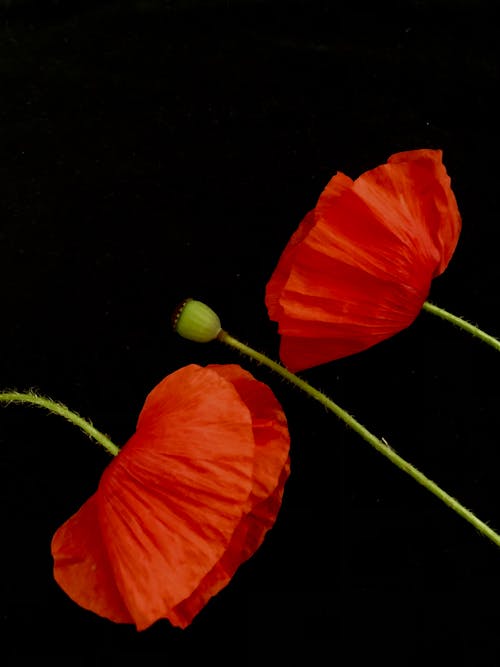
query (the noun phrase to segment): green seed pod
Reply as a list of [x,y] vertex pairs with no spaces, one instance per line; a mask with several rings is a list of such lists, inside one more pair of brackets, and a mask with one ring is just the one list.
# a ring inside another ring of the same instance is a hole
[[214,311],[202,302],[189,298],[184,301],[179,305],[174,314],[172,320],[172,324],[175,331],[181,336],[192,341],[199,342],[209,342],[216,339],[221,329],[220,319]]

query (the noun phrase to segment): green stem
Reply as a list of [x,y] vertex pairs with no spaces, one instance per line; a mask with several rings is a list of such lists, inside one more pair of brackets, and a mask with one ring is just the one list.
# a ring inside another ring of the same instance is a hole
[[500,340],[497,339],[481,330],[476,326],[442,308],[428,302],[424,302],[422,309],[461,328],[492,347],[500,352]]
[[45,397],[37,395],[33,392],[20,393],[16,391],[0,392],[0,403],[11,404],[11,403],[28,404],[43,408],[66,419],[77,426],[91,438],[101,445],[113,456],[117,455],[120,450],[110,439],[99,431],[88,421],[62,404]]
[[388,459],[400,469],[409,475],[477,529],[481,533],[500,547],[500,536],[459,502],[416,468],[399,455],[383,440],[375,436],[353,417],[342,408],[324,394],[278,363],[231,336],[221,329],[217,337],[220,341],[269,368],[316,400],[342,420],[376,450]]

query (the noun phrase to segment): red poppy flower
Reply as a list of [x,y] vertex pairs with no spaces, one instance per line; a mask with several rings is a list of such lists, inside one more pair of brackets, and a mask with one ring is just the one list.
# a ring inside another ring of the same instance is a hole
[[199,367],[191,364],[166,377],[148,396],[138,420],[136,432],[104,472],[97,491],[55,534],[52,543],[55,578],[68,595],[80,605],[116,622],[133,623],[141,631],[160,618],[168,618],[173,625],[186,627],[212,596],[227,584],[241,563],[253,554],[276,519],[289,471],[289,437],[284,413],[270,389],[236,365]]
[[461,219],[448,175],[442,162],[442,151],[423,149],[393,154],[387,163],[363,174],[355,181],[338,172],[327,185],[314,209],[306,216],[286,247],[266,288],[266,303],[270,318],[278,322],[281,336],[280,356],[284,364],[295,372],[361,351],[409,326],[417,316],[428,295],[432,279],[444,271],[455,249],[461,229]]

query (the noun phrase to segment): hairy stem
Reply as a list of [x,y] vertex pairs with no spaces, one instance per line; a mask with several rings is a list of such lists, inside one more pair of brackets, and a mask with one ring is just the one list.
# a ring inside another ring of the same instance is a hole
[[52,400],[32,392],[7,391],[0,393],[0,403],[9,404],[30,404],[47,410],[64,418],[81,429],[88,436],[106,449],[113,456],[117,455],[120,450],[109,438],[95,428],[91,423],[80,416],[61,403]]
[[499,340],[483,331],[476,326],[442,308],[428,302],[424,302],[422,309],[426,311],[446,321],[447,321],[469,333],[499,351],[500,351],[500,340]]
[[266,366],[319,402],[343,421],[369,444],[401,470],[409,475],[477,529],[481,533],[500,547],[500,535],[493,530],[484,522],[415,467],[400,456],[382,439],[378,438],[347,412],[327,396],[281,365],[221,330],[217,337],[223,343],[237,350],[241,353]]

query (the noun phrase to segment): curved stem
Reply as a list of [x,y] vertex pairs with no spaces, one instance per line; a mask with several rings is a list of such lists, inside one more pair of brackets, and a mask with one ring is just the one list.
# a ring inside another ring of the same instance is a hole
[[33,392],[27,392],[23,393],[15,391],[0,392],[0,403],[9,404],[13,403],[28,404],[43,408],[64,418],[80,428],[84,432],[107,450],[113,456],[117,455],[120,450],[109,438],[99,431],[88,421],[62,404],[45,397],[37,395]]
[[476,326],[442,308],[428,302],[424,302],[422,309],[436,316],[457,326],[478,338],[500,352],[500,340],[497,339],[483,331]]
[[346,423],[353,430],[361,436],[365,441],[399,468],[410,476],[427,489],[454,511],[475,527],[478,531],[488,538],[498,546],[500,546],[500,536],[492,529],[425,475],[395,452],[383,439],[378,438],[342,408],[324,394],[296,375],[292,373],[280,364],[272,360],[231,336],[222,329],[216,338],[222,342],[269,368],[316,400]]

